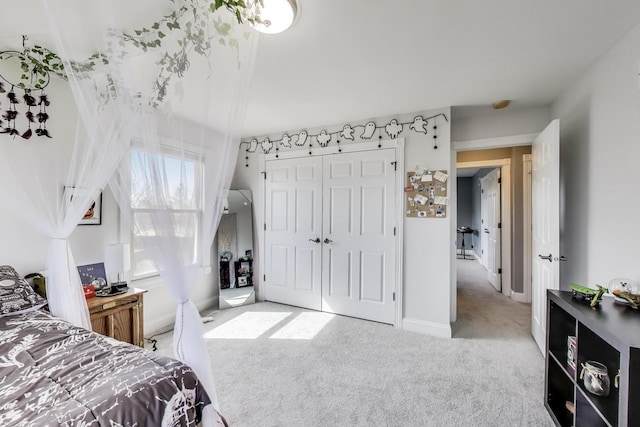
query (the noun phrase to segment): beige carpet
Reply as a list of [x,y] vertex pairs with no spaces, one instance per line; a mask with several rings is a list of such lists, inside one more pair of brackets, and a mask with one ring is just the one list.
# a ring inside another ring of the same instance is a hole
[[[553,426],[543,406],[543,383],[544,361],[529,332],[529,306],[512,302],[491,288],[475,261],[460,259],[459,320],[454,326],[455,338],[450,340],[434,338],[395,329],[386,325],[271,303],[258,303],[213,313],[214,321],[204,324],[222,411],[232,426]],[[159,336],[159,351],[170,355],[171,333]]]

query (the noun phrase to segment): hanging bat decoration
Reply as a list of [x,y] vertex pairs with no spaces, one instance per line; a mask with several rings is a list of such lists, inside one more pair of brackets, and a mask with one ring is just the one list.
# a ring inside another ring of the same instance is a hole
[[39,123],[43,123],[47,121],[49,117],[47,113],[44,111],[42,111],[36,114],[36,116]]
[[35,132],[37,136],[44,136],[51,139],[51,136],[46,128],[46,123],[49,118],[48,112],[47,114],[46,109],[50,104],[47,96],[42,89],[40,96],[40,100],[39,104],[40,108],[40,112],[36,115],[38,122],[40,126]]
[[[28,36],[23,35],[23,52],[5,51],[0,52],[0,58],[4,59],[15,58],[20,59],[22,75],[19,82],[13,82],[0,74],[0,93],[6,93],[9,105],[3,116],[7,122],[0,132],[14,137],[19,136],[25,139],[30,139],[34,133],[38,136],[52,137],[45,126],[50,117],[46,110],[51,104],[44,89],[49,83],[49,73],[44,67],[36,66],[30,69],[28,65],[29,50],[25,45]],[[27,128],[23,133],[17,130],[16,121],[26,119]],[[21,97],[26,107],[26,111],[17,109],[22,102]],[[38,123],[38,129],[32,129],[32,123]],[[9,92],[5,88],[5,83],[10,85]],[[36,96],[36,90],[41,91]],[[31,80],[29,80],[29,74],[31,74]],[[19,89],[23,91],[20,95]]]
[[7,98],[8,98],[10,103],[13,104],[19,104],[20,102],[17,98],[12,86],[12,88],[11,91],[7,94]]
[[49,138],[52,138],[48,132],[49,131],[45,128],[39,128],[35,130],[37,136],[45,136]]
[[47,107],[50,105],[50,101],[48,99],[47,95],[43,93],[40,95],[40,99],[39,103],[40,105],[45,104],[43,105]]
[[18,112],[19,111],[13,110],[6,110],[3,116],[5,120],[10,121],[14,120],[17,118]]
[[24,95],[23,99],[25,100],[26,105],[30,106],[29,107],[33,106],[37,106],[36,101],[36,99],[28,92],[27,91]]

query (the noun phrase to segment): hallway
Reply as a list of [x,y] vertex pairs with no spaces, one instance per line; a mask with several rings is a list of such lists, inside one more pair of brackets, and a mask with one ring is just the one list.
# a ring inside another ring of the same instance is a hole
[[531,305],[516,302],[496,291],[487,280],[486,270],[475,260],[465,259],[458,259],[456,263],[457,277],[457,320],[453,325],[453,338],[531,338]]

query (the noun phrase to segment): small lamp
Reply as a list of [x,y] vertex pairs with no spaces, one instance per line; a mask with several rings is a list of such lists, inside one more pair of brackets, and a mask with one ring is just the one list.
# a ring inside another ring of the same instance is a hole
[[117,275],[117,282],[111,284],[111,291],[126,289],[127,288],[127,284],[126,280],[121,280],[121,275],[123,276],[130,271],[130,245],[127,243],[119,243],[105,246],[105,267],[109,275],[116,273]]

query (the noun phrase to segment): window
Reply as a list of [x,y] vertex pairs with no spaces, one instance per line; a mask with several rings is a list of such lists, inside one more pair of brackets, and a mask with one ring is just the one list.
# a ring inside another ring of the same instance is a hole
[[[156,265],[149,255],[151,251],[162,251],[161,255],[154,257],[159,262],[169,261],[167,257],[182,256],[182,265],[197,264],[200,259],[200,248],[199,243],[203,201],[203,162],[197,154],[166,148],[159,154],[153,154],[139,150],[132,150],[131,161],[131,203],[133,218],[132,255],[132,273],[134,278],[142,278],[157,274],[160,265]],[[171,248],[161,246],[167,244],[163,237],[170,239]]]

